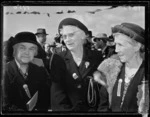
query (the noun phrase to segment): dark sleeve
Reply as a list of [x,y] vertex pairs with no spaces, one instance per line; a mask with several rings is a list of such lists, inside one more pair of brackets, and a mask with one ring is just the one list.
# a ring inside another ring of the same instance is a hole
[[13,99],[11,91],[12,92],[13,92],[12,89],[12,84],[14,80],[13,81],[13,76],[11,75],[11,71],[8,70],[8,67],[7,64],[4,72],[4,76],[2,80],[2,101],[3,99],[2,105],[2,109],[4,112],[11,111],[22,111],[24,110],[17,107],[17,106],[13,104],[11,100]]
[[109,110],[109,98],[107,90],[104,86],[101,86],[100,91],[99,95],[100,93],[100,100],[97,111],[100,112],[108,112]]
[[65,82],[66,72],[67,68],[66,70],[66,65],[63,59],[58,55],[54,55],[54,57],[52,63],[51,71],[52,75],[52,79],[51,94],[51,102],[52,110],[55,111],[69,111],[72,106],[71,107],[70,101],[67,96],[66,94],[65,87]]
[[50,106],[50,86],[49,81],[50,77],[48,73],[45,68],[41,67],[39,72],[41,73],[39,74],[43,74],[42,75],[40,79],[39,93],[38,97],[39,95],[38,102],[36,109],[38,109],[38,111],[48,111],[48,109]]

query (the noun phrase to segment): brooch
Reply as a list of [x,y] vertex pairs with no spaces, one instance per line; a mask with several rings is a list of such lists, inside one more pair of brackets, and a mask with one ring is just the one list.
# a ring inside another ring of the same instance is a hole
[[87,69],[90,64],[89,62],[85,62],[85,66]]
[[79,76],[75,73],[72,74],[74,75],[72,75],[74,79],[77,79],[78,77]]

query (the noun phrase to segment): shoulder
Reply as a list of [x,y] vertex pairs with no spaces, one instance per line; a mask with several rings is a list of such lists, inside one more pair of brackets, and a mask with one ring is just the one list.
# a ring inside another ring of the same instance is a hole
[[99,61],[102,61],[103,59],[102,52],[100,51],[94,50],[86,49],[87,56],[89,56],[92,60],[97,61],[95,60]]
[[17,67],[15,61],[13,60],[11,61],[6,63],[5,66],[5,71],[12,72],[13,72],[14,69],[15,71]]

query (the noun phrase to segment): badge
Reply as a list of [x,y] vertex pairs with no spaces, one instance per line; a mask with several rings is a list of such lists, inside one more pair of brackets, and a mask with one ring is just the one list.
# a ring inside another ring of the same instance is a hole
[[78,85],[77,88],[79,89],[83,86],[80,85]]
[[74,75],[72,75],[74,79],[77,79],[78,77],[79,76],[75,73],[72,74]]
[[85,62],[85,66],[87,69],[90,64],[89,62]]
[[121,80],[123,79],[119,79],[118,82],[118,83],[117,96],[120,97],[121,95],[121,85],[123,81]]

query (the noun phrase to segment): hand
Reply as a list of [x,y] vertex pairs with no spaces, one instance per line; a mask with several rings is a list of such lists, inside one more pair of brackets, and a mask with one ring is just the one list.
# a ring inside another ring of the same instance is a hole
[[94,80],[105,87],[109,87],[107,85],[106,77],[103,73],[99,71],[95,71],[93,74]]

